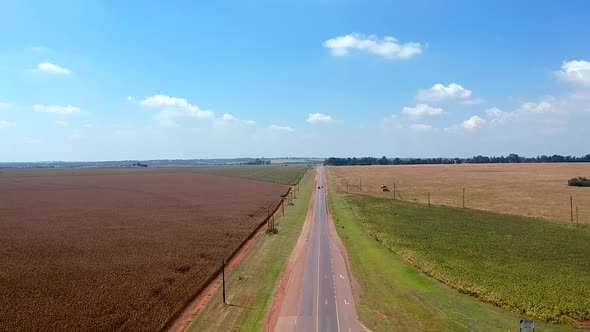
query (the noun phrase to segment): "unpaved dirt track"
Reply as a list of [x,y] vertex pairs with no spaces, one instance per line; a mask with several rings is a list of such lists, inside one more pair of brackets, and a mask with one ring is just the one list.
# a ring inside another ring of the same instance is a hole
[[280,332],[291,331],[366,331],[358,321],[349,276],[343,256],[339,250],[334,235],[335,229],[329,225],[329,221],[326,206],[324,170],[322,166],[318,172],[317,184],[324,187],[317,190],[313,207],[313,220],[309,233],[301,235],[308,238],[304,259],[297,264],[291,273],[285,294],[282,300],[281,307],[275,330]]

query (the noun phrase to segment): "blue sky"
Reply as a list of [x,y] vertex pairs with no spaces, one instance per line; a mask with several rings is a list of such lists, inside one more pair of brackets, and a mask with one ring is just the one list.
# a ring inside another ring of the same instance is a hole
[[0,161],[149,159],[176,158],[319,156],[470,156],[476,154],[588,154],[590,111],[590,4],[586,1],[417,1],[407,2],[385,1],[135,1],[7,1],[0,4],[0,107]]

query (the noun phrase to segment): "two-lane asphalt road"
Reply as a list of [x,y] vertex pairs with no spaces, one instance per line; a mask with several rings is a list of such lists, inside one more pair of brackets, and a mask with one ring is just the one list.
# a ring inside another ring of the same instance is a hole
[[336,242],[338,238],[334,227],[328,217],[326,206],[326,192],[323,166],[320,167],[317,176],[317,183],[315,199],[313,206],[313,221],[307,234],[301,234],[307,237],[307,247],[298,268],[294,269],[288,283],[275,331],[323,331],[365,331],[358,321],[355,309],[353,296],[343,255],[339,250]]

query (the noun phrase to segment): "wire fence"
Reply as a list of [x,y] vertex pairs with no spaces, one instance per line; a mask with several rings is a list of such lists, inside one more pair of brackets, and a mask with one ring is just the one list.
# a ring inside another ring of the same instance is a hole
[[[397,200],[419,203],[429,206],[447,206],[464,208],[503,213],[508,213],[516,215],[531,216],[546,219],[564,221],[583,227],[590,227],[590,210],[576,201],[575,195],[570,195],[566,197],[554,195],[552,197],[552,201],[561,200],[562,204],[558,218],[554,214],[550,217],[537,215],[523,212],[521,213],[515,213],[509,209],[487,209],[481,207],[481,192],[476,200],[472,195],[469,187],[461,188],[452,193],[447,192],[441,193],[435,189],[431,191],[427,190],[406,189],[402,187],[396,182],[384,183],[377,189],[374,185],[370,187],[366,182],[363,186],[362,179],[347,180],[340,182],[340,186],[344,185],[344,191],[348,194],[362,194],[389,198]],[[518,203],[514,201],[511,206],[512,208]],[[541,206],[544,202],[539,202],[536,206]]]

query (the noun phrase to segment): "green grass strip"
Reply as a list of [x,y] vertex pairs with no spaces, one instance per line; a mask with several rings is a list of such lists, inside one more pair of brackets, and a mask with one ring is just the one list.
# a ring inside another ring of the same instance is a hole
[[[404,261],[400,255],[393,252],[372,236],[380,237],[383,243],[388,244],[392,238],[387,236],[396,223],[391,216],[400,215],[399,206],[395,207],[393,212],[389,210],[389,204],[396,204],[390,200],[379,201],[373,205],[372,198],[345,196],[332,192],[330,196],[330,204],[338,232],[347,250],[352,271],[362,290],[356,304],[359,318],[363,324],[373,331],[467,331],[471,330],[488,331],[518,331],[519,321],[523,317],[509,312],[491,304],[483,302],[472,296],[461,293],[426,275]],[[412,219],[412,228],[424,228],[426,236],[421,242],[440,243],[434,239],[440,228],[420,223],[425,217],[421,215]],[[466,244],[453,240],[440,247],[431,248],[430,256],[447,256],[452,249]],[[544,323],[537,321],[537,331],[572,331],[572,328]],[[353,212],[347,200],[360,206],[360,213],[365,221],[361,222]],[[378,223],[371,221],[366,217],[369,213],[383,216]],[[394,250],[410,257],[417,257],[414,251]],[[487,266],[486,255],[473,261]],[[398,240],[411,241],[405,233],[394,239]],[[474,243],[480,243],[481,239],[478,235],[468,239]],[[457,263],[452,255],[448,259],[453,266]],[[518,239],[521,249],[527,244]],[[417,205],[415,209],[428,208]],[[401,203],[408,206],[417,204]],[[453,232],[452,228],[443,232]],[[434,251],[445,249],[439,253]],[[468,213],[461,209],[461,213]]]
[[218,289],[207,305],[194,319],[188,327],[187,331],[259,331],[263,328],[278,283],[290,255],[299,237],[307,214],[315,177],[315,171],[311,170],[305,174],[302,180],[301,190],[297,194],[295,205],[285,208],[285,217],[279,217],[277,221],[279,230],[278,234],[264,234],[250,249],[240,262],[226,278],[227,292],[227,300],[230,305],[223,305],[221,297],[221,289]]

